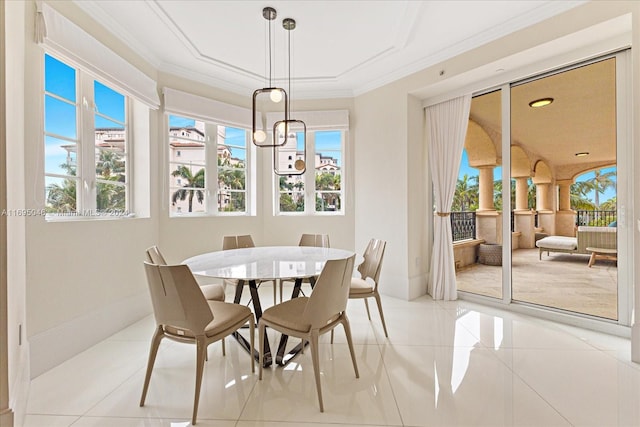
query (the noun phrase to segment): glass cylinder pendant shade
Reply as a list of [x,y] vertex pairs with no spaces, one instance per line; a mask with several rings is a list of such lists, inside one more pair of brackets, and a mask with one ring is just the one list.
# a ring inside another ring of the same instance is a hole
[[280,114],[284,121],[288,121],[288,113],[289,109],[287,92],[281,88],[270,87],[272,88],[264,88],[255,90],[253,94],[252,109],[253,116],[252,123],[252,140],[254,144],[259,147],[273,147],[286,144],[286,133],[283,141],[277,140],[275,134],[269,135],[270,129],[267,129],[265,122],[266,113],[276,112]]
[[302,120],[283,120],[275,122],[273,128],[273,133],[276,145],[273,150],[274,156],[274,173],[278,175],[302,175],[306,170],[306,125]]

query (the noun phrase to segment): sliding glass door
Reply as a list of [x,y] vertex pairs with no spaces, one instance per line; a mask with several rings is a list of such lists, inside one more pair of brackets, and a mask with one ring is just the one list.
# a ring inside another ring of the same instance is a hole
[[[624,227],[624,207],[632,201],[630,186],[623,177],[630,176],[631,141],[629,128],[630,104],[627,94],[629,61],[628,52],[621,52],[508,85],[498,90],[478,94],[472,101],[467,137],[453,211],[460,211],[460,219],[473,214],[474,235],[458,241],[454,236],[458,289],[462,292],[500,299],[506,303],[524,304],[628,325],[630,321],[630,284],[627,260],[630,242]],[[452,213],[454,231],[456,218]]]

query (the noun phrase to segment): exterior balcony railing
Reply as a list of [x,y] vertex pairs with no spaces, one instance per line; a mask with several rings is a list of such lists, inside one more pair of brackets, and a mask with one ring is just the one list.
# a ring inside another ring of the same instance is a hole
[[617,212],[614,210],[576,210],[576,226],[607,226],[613,222],[617,221]]
[[464,212],[451,212],[450,216],[452,231],[452,238],[453,242],[470,239],[476,239],[476,212]]
[[[451,212],[450,217],[452,232],[452,240],[454,242],[476,238],[476,212],[462,211],[464,212]],[[576,226],[584,225],[591,226],[606,226],[616,221],[617,213],[615,210],[576,210]],[[511,227],[511,231],[514,231],[514,214],[512,210],[510,219]],[[535,225],[537,228],[539,219],[536,211]]]

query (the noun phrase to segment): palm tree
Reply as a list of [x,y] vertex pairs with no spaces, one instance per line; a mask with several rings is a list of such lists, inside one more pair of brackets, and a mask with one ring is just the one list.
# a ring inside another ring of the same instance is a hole
[[337,175],[325,172],[322,173],[317,174],[315,179],[316,185],[316,190],[322,191],[327,190],[340,190],[340,176],[338,173]]
[[594,199],[595,211],[600,209],[599,199],[599,195],[604,193],[607,189],[612,188],[616,189],[616,182],[614,178],[616,177],[616,170],[603,173],[601,170],[595,170],[593,178],[585,181],[591,188],[592,191],[594,191]]
[[190,168],[184,165],[180,165],[171,175],[174,177],[180,177],[186,181],[182,188],[175,191],[172,196],[172,203],[175,204],[178,200],[183,201],[188,198],[188,212],[192,212],[194,195],[196,196],[199,203],[202,204],[204,197],[204,190],[197,190],[197,188],[204,188],[205,178],[205,169],[203,168],[199,169],[197,173],[193,175]]
[[590,192],[592,187],[588,182],[580,181],[582,182],[577,182],[571,185],[570,190],[570,205],[572,209],[577,210],[595,210],[595,206],[593,202],[589,199],[588,195]]
[[615,196],[602,203],[601,208],[603,210],[616,211],[617,209],[617,196]]
[[[463,177],[458,179],[456,186],[452,208],[452,210],[462,212],[475,210],[474,205],[477,209],[478,197],[478,176],[469,177],[466,173]],[[475,181],[477,184],[471,184],[471,181]]]
[[47,188],[47,211],[52,213],[69,212],[76,212],[76,180],[65,179],[62,184],[50,184]]
[[[66,179],[60,184],[54,183],[47,186],[47,211],[52,213],[67,212],[75,212],[77,207],[76,202],[76,181],[72,179]],[[64,163],[59,166],[66,171],[69,176],[76,176],[76,165],[69,163]]]
[[109,179],[114,174],[119,174],[118,181],[124,181],[125,164],[122,153],[112,150],[108,150],[100,149],[98,160],[96,164],[96,173],[104,178]]
[[528,209],[535,209],[536,205],[536,186],[533,182],[531,178],[528,178],[527,201],[528,199]]

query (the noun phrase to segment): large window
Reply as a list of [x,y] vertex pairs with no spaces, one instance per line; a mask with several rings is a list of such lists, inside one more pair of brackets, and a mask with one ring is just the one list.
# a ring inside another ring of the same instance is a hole
[[170,211],[172,215],[183,215],[209,213],[248,213],[247,194],[247,130],[210,123],[176,115],[169,115],[169,195]]
[[[308,141],[304,141],[303,133],[298,133],[297,138],[298,142],[307,143],[306,170],[303,175],[284,175],[278,176],[278,195],[279,199],[277,204],[279,213],[344,213],[343,172],[344,132],[339,130],[329,131],[307,131]],[[300,149],[295,155],[295,160],[302,157]]]
[[93,78],[82,70],[61,61],[45,53],[44,64],[44,145],[45,205],[48,218],[68,216],[93,217],[125,216],[129,214],[130,185],[129,172],[128,101],[127,97]]

